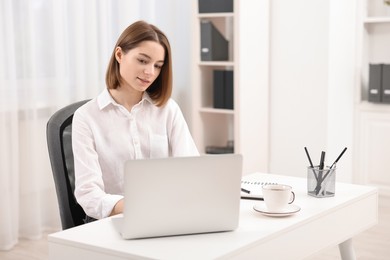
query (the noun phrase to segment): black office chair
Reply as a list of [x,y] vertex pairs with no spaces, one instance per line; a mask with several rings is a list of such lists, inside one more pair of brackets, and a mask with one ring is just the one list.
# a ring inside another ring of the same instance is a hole
[[72,126],[73,114],[78,108],[90,100],[84,100],[69,105],[59,110],[54,114],[52,115],[47,124],[47,141],[48,149],[58,201],[61,221],[63,230],[83,224],[86,214],[76,200],[74,194],[75,185],[74,164],[74,160],[72,148]]

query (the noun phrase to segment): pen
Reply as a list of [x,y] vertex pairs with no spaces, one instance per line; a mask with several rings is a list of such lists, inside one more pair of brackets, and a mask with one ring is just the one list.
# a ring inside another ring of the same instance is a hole
[[251,200],[255,200],[264,201],[264,198],[260,197],[251,197],[241,196],[241,199]]
[[246,193],[250,194],[250,191],[243,188],[241,188],[241,192],[242,191]]
[[335,164],[336,164],[345,152],[347,149],[347,147],[345,147],[341,153],[334,162],[331,166],[330,169],[332,169]]
[[341,153],[337,158],[333,164],[331,166],[326,174],[325,173],[324,179],[326,178],[331,171],[331,169],[332,169],[335,164],[336,166],[336,164],[345,152],[347,149],[347,147],[345,147]]
[[304,147],[304,149],[308,158],[309,162],[313,172],[315,178],[318,182],[318,178],[315,172],[313,164],[311,158],[307,149],[307,147]]
[[304,148],[309,161],[311,167],[314,168],[313,164],[307,149],[305,146]]
[[[253,196],[241,196],[241,199],[255,200],[259,200],[263,201],[264,200],[263,197],[258,197],[260,196],[251,195]],[[241,191],[245,192],[246,193],[250,194],[250,191],[246,189],[242,188],[241,187]]]
[[318,177],[316,189],[314,190],[316,190],[316,194],[318,195],[320,191],[322,182],[323,180],[322,172],[324,167],[325,153],[323,150],[321,153],[321,155],[319,167]]
[[325,153],[323,150],[321,153],[321,157],[319,167],[320,170],[323,170],[324,167]]

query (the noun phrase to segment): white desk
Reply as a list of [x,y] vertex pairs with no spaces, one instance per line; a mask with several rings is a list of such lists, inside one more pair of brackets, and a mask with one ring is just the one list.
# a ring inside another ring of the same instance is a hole
[[336,183],[336,196],[329,198],[315,198],[307,195],[306,179],[267,174],[257,173],[246,177],[250,179],[259,179],[263,181],[274,181],[292,186],[296,194],[296,199],[294,203],[301,207],[301,211],[294,215],[288,217],[278,218],[264,216],[253,210],[254,203],[264,203],[251,200],[242,200],[241,204],[239,228],[232,232],[228,232],[133,240],[123,240],[114,228],[110,218],[105,219],[49,235],[49,251],[50,259],[56,260],[67,259],[134,259],[215,259],[219,258],[250,259],[303,259],[327,247],[339,244],[343,259],[355,259],[351,241],[352,237],[376,224],[378,217],[378,194],[376,188],[342,183]]

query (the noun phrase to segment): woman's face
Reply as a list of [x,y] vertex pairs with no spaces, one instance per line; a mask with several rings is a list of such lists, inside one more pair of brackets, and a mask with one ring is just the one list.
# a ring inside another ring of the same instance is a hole
[[115,52],[116,58],[120,66],[120,74],[123,80],[121,87],[126,88],[131,88],[136,91],[143,92],[150,86],[159,75],[162,67],[164,63],[165,53],[163,46],[157,42],[151,41],[145,41],[140,43],[137,47],[130,50],[125,54],[120,47],[117,47]]

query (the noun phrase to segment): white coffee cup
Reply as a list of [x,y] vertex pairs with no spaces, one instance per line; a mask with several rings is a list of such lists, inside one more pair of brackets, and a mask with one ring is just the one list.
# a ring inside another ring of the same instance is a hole
[[262,190],[264,199],[267,209],[272,212],[278,212],[282,211],[290,204],[295,200],[295,194],[292,190],[292,187],[287,185],[279,184],[270,184],[262,186]]

